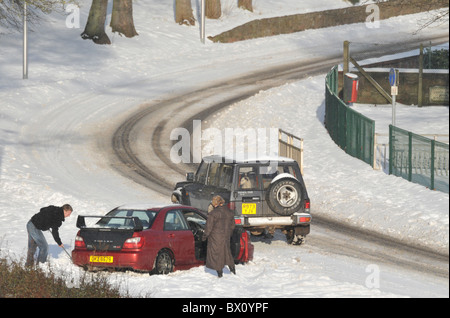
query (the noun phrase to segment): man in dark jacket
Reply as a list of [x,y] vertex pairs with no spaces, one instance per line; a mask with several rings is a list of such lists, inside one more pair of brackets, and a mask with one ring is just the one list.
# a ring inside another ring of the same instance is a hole
[[51,206],[45,207],[40,209],[40,212],[34,215],[27,224],[28,238],[28,248],[26,265],[31,267],[34,263],[34,257],[37,247],[39,247],[39,252],[37,262],[45,263],[47,259],[48,249],[48,244],[42,231],[50,230],[55,241],[60,247],[64,247],[59,236],[59,228],[65,220],[65,218],[70,216],[73,210],[69,204],[66,204],[61,207]]
[[224,205],[225,202],[221,196],[215,196],[212,201],[214,208],[208,215],[203,238],[208,240],[207,245],[206,267],[217,271],[219,279],[223,274],[223,268],[226,264],[234,275],[235,273],[235,269],[234,260],[231,252],[230,243],[230,239],[235,228],[234,213]]

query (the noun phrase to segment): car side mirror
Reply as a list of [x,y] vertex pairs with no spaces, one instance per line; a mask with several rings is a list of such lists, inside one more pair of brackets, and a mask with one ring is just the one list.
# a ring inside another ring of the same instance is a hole
[[194,173],[192,172],[188,172],[186,175],[186,180],[192,182],[194,181]]

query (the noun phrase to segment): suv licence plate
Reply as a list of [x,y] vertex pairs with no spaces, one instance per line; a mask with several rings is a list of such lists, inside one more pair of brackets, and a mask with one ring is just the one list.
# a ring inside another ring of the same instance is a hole
[[92,255],[91,257],[90,255],[90,262],[95,263],[113,263],[113,256],[96,256]]
[[256,214],[256,203],[242,203],[242,214]]

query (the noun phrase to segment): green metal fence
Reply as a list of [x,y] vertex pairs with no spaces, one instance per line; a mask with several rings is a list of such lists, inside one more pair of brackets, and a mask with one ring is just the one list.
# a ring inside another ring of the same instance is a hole
[[325,111],[325,126],[334,142],[347,153],[352,156],[358,158],[371,165],[373,164],[374,150],[375,122],[350,108],[338,97],[338,70],[336,65],[326,76]]
[[415,183],[418,183],[431,189],[449,193],[449,145],[441,142],[436,141],[390,125],[389,128],[389,173],[403,178]]

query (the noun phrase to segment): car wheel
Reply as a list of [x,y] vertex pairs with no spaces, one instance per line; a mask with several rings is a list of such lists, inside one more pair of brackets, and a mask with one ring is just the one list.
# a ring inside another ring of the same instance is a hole
[[301,209],[301,205],[303,194],[302,187],[299,181],[295,179],[291,178],[283,178],[278,180],[277,180],[270,185],[267,192],[267,196],[266,200],[271,210],[280,215],[285,216],[289,216]]
[[159,275],[164,274],[168,274],[173,271],[173,259],[171,254],[167,251],[164,250],[159,252],[155,262],[154,268],[151,274],[155,274]]

